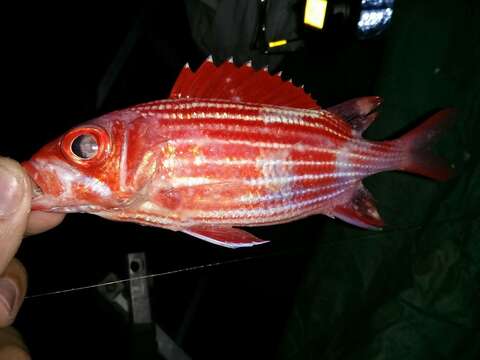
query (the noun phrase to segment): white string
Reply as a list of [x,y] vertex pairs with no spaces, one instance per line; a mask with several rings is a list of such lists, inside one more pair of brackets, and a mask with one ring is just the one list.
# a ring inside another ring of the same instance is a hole
[[84,290],[100,287],[137,280],[145,279],[164,276],[190,271],[206,269],[222,265],[230,264],[277,255],[279,255],[282,253],[275,253],[273,254],[247,257],[230,260],[211,263],[193,266],[170,271],[140,276],[95,284],[72,288],[54,291],[47,292],[26,296],[24,300],[54,295],[69,293]]

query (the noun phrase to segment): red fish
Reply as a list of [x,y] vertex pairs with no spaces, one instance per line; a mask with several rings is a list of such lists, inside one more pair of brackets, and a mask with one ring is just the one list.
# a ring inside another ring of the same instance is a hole
[[442,181],[450,176],[450,167],[424,150],[449,122],[451,110],[443,110],[412,131],[397,140],[377,142],[362,139],[361,134],[376,118],[381,99],[377,97],[358,98],[327,109],[320,108],[313,99],[300,88],[264,70],[256,71],[248,64],[238,68],[230,61],[216,67],[209,58],[194,74],[187,65],[182,70],[168,99],[141,104],[107,114],[78,126],[45,146],[23,165],[37,186],[32,203],[32,209],[56,212],[86,212],[114,220],[134,222],[184,232],[210,242],[229,247],[251,246],[265,242],[239,227],[279,224],[317,214],[323,214],[364,228],[377,229],[384,225],[370,194],[361,182],[364,177],[383,171],[404,170]]

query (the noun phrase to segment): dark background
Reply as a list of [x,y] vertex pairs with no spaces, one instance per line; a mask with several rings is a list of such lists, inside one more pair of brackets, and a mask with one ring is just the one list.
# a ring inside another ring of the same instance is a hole
[[[444,1],[397,2],[392,26],[379,40],[359,41],[344,27],[323,36],[311,31],[304,32],[305,48],[283,56],[277,68],[285,70],[284,76],[304,85],[324,107],[357,96],[377,94],[386,98],[381,117],[366,134],[366,138],[379,139],[393,137],[422,120],[430,112],[441,107],[456,106],[459,120],[435,149],[458,167],[460,176],[443,185],[405,174],[381,174],[366,181],[388,225],[383,233],[373,233],[319,216],[284,225],[254,229],[255,234],[273,241],[269,245],[235,251],[217,247],[182,234],[125,223],[115,223],[90,215],[69,215],[59,227],[47,233],[26,239],[18,254],[29,272],[30,294],[94,284],[112,272],[126,278],[126,253],[146,252],[149,273],[163,272],[192,266],[245,258],[238,262],[156,278],[150,293],[155,321],[173,338],[195,359],[295,359],[452,358],[473,359],[479,354],[480,252],[479,188],[480,50],[480,8],[476,1]],[[193,41],[183,2],[170,2],[168,8],[161,1],[109,6],[75,4],[5,9],[2,25],[2,136],[0,154],[25,161],[41,146],[74,125],[114,109],[167,96],[179,70],[187,60],[195,69],[206,56]],[[134,330],[94,289],[26,300],[15,325],[24,336],[34,358],[135,358]],[[106,93],[104,84],[121,49],[127,49],[124,62]],[[185,314],[196,297],[191,318],[185,319]]]

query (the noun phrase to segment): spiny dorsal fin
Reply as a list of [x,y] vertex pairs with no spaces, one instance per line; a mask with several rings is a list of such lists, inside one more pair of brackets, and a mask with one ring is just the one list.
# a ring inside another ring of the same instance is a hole
[[187,98],[201,98],[218,99],[242,102],[256,103],[307,109],[321,109],[314,100],[301,88],[288,81],[283,81],[279,75],[271,75],[267,69],[256,70],[248,63],[238,68],[232,61],[227,61],[216,67],[210,56],[195,73],[187,65],[182,69],[170,94],[170,99]]
[[384,223],[377,211],[373,197],[368,190],[364,187],[362,183],[360,182],[346,203],[336,206],[333,210],[333,216],[341,219],[346,222],[363,228],[372,229],[381,229],[384,225]]
[[341,116],[345,121],[351,125],[353,129],[360,133],[366,130],[369,126],[376,118],[378,114],[375,111],[380,105],[382,101],[381,97],[373,96],[368,97],[364,97],[352,99],[329,108],[327,110]]

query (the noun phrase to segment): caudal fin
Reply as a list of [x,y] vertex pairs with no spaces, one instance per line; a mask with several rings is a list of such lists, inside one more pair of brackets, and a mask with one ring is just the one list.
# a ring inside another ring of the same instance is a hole
[[428,177],[437,180],[445,181],[454,174],[452,167],[444,160],[431,153],[429,148],[438,138],[445,129],[451,126],[453,122],[454,109],[445,109],[436,113],[420,125],[397,140],[401,148],[408,150],[409,156],[405,159],[400,166],[400,170],[406,171]]

